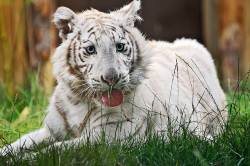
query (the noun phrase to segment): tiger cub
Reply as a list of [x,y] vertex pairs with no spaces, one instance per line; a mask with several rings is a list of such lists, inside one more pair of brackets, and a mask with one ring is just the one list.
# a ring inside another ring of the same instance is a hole
[[210,54],[203,46],[194,40],[186,39],[179,39],[172,43],[161,41],[148,41],[134,26],[134,22],[141,19],[137,13],[141,6],[140,1],[136,0],[116,11],[105,13],[92,9],[79,13],[75,13],[67,7],[59,7],[54,15],[54,22],[59,31],[59,35],[63,42],[56,50],[52,58],[53,64],[53,74],[58,83],[51,98],[44,122],[44,127],[21,137],[9,147],[4,147],[1,153],[7,153],[9,149],[17,150],[21,147],[29,148],[33,145],[50,140],[57,141],[56,145],[60,145],[65,137],[69,137],[65,144],[84,142],[88,139],[97,140],[103,133],[108,140],[117,139],[123,140],[129,137],[143,137],[150,131],[156,134],[167,135],[170,131],[182,132],[180,126],[187,126],[191,132],[199,136],[212,137],[217,135],[222,131],[227,119],[226,99],[217,77],[215,67]]

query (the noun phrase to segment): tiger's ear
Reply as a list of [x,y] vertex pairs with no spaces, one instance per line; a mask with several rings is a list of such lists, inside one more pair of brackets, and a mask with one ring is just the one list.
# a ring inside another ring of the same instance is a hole
[[54,18],[53,21],[56,26],[57,27],[59,31],[59,35],[62,39],[66,39],[68,34],[73,32],[74,27],[76,23],[77,15],[70,9],[66,7],[59,7],[56,11],[54,15],[53,14]]
[[129,26],[132,27],[134,26],[134,22],[137,20],[142,20],[142,18],[136,13],[140,10],[141,6],[141,1],[139,0],[134,0],[134,1],[118,10],[113,13],[118,17],[118,20],[119,18],[121,24],[125,26]]

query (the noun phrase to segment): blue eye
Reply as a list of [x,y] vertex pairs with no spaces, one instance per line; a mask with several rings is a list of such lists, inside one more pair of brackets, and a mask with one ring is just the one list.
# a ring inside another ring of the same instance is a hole
[[118,52],[122,52],[124,49],[124,44],[120,43],[116,44],[116,49]]
[[95,47],[94,46],[90,46],[86,48],[87,53],[89,54],[93,54],[95,51]]

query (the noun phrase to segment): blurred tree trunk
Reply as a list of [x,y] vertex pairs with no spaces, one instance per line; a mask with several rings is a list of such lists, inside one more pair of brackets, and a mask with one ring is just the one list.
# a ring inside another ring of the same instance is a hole
[[1,34],[0,43],[0,76],[5,84],[7,85],[8,93],[13,96],[15,92],[15,87],[18,86],[22,87],[26,79],[27,73],[28,63],[28,59],[26,47],[26,36],[25,27],[26,29],[25,20],[25,0],[12,1],[4,0],[0,0],[0,36]]
[[247,72],[249,71],[250,65],[249,59],[250,53],[250,48],[249,50],[250,42],[249,36],[250,30],[250,20],[249,16],[250,10],[250,0],[203,0],[203,14],[204,36],[206,44],[211,52],[215,55],[213,55],[219,62],[218,66],[219,68],[220,78],[225,89],[228,85],[231,87],[235,86],[238,79]]
[[40,73],[42,81],[46,91],[49,93],[54,83],[54,80],[52,76],[52,65],[50,60],[51,54],[52,56],[57,45],[57,36],[55,27],[52,22],[52,16],[55,11],[56,7],[56,0],[33,0],[27,7],[26,17],[27,19],[27,35],[28,39],[29,57],[31,68],[36,69],[40,68]]
[[[243,10],[244,12],[243,3],[244,0],[220,0],[218,4],[219,6],[219,43],[220,58],[222,68],[220,68],[220,72],[222,77],[223,84],[226,85],[231,82],[230,86],[235,85],[238,79],[242,74],[243,60],[242,62],[243,56],[244,31],[243,24]],[[230,79],[230,82],[227,81]]]
[[57,45],[57,37],[56,30],[52,22],[52,15],[55,11],[56,7],[56,0],[0,0],[0,74],[0,78],[7,87],[9,95],[13,96],[16,90],[16,87],[22,87],[29,84],[27,78],[28,68],[30,67],[35,71],[39,69],[42,82],[47,92],[49,92],[53,86],[54,82],[52,75],[52,65],[50,61],[50,57],[53,53]]
[[249,0],[245,0],[243,4],[244,8],[243,19],[244,17],[243,21],[244,23],[243,27],[244,26],[244,38],[243,55],[244,55],[242,59],[243,64],[242,68],[243,72],[249,72],[250,68],[250,2]]

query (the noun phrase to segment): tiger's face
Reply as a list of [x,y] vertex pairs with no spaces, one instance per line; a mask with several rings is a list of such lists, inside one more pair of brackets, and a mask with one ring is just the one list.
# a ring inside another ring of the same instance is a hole
[[[133,27],[134,21],[139,18],[136,14],[140,7],[140,3],[137,1],[133,1],[132,3],[117,11],[106,14],[95,10],[89,10],[79,14],[76,14],[68,8],[62,7],[58,8],[54,16],[54,22],[59,30],[60,36],[63,40],[62,44],[57,50],[53,58],[54,64],[54,74],[58,79],[63,81],[75,92],[82,98],[91,98],[100,103],[102,102],[106,105],[112,107],[118,106],[122,103],[124,96],[134,89],[142,77],[144,68],[141,56],[144,49],[139,47],[145,43],[144,39],[137,29]],[[64,58],[57,56],[57,52],[61,52],[64,48],[66,53]],[[58,58],[63,60],[58,62]]]

